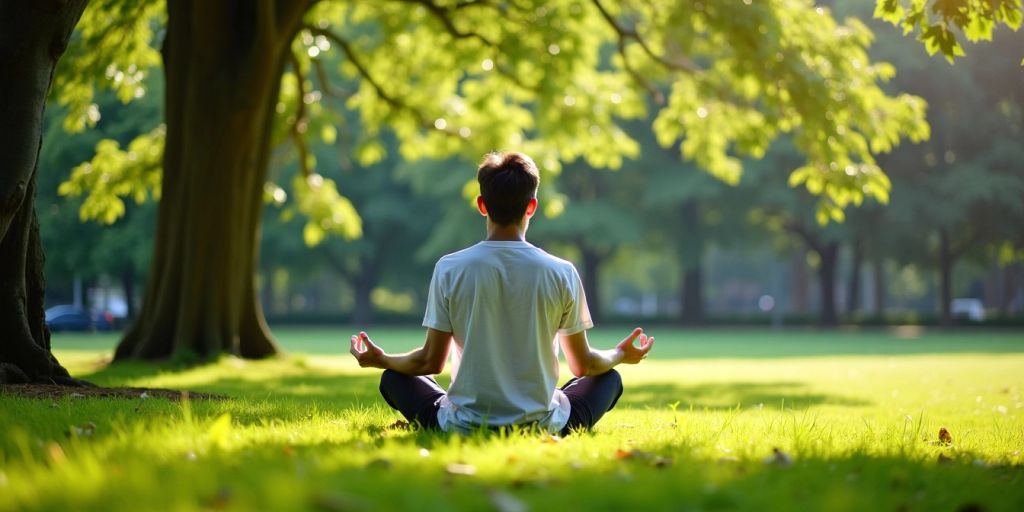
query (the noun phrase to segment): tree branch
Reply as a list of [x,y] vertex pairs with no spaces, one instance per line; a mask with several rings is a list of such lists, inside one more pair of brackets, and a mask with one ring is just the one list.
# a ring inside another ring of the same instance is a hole
[[615,19],[598,0],[591,0],[607,23],[618,36],[618,52],[622,58],[624,70],[640,85],[645,88],[657,104],[663,104],[665,100],[663,94],[648,80],[639,73],[631,64],[626,52],[626,42],[631,39],[637,43],[647,56],[660,65],[670,70],[696,74],[703,73],[703,70],[687,59],[670,60],[663,56],[655,54],[644,38],[635,29],[622,26]]
[[296,111],[296,118],[290,129],[291,136],[298,152],[299,168],[304,176],[309,176],[311,173],[308,163],[308,152],[303,134],[304,129],[300,128],[305,121],[306,113],[305,98],[306,94],[304,82],[304,76],[298,59],[292,51],[288,52],[290,62],[296,74],[298,89]]
[[786,222],[784,225],[785,229],[800,237],[812,250],[820,255],[824,250],[818,238],[816,237],[805,228],[801,222],[791,220]]
[[[396,0],[402,3],[416,4],[421,5],[427,9],[444,26],[446,30],[453,38],[460,39],[474,38],[489,46],[497,46],[485,36],[473,31],[462,31],[457,28],[449,15],[449,11],[445,8],[436,4],[429,0]],[[471,2],[468,4],[464,4],[463,7],[473,4],[478,2]]]
[[407,112],[414,117],[421,126],[429,130],[438,130],[453,136],[459,136],[457,132],[449,128],[440,129],[427,119],[422,112],[406,103],[399,98],[388,93],[374,77],[347,40],[335,33],[328,30],[306,24],[305,28],[315,34],[322,35],[341,47],[349,60],[363,78],[375,90],[376,94],[394,109]]
[[633,39],[643,50],[650,58],[668,69],[696,74],[702,73],[703,70],[687,59],[674,60],[670,60],[663,56],[658,55],[654,53],[645,40],[635,29],[624,27],[618,23],[604,7],[599,0],[592,0],[592,2],[597,8],[612,29],[617,33],[620,40]]
[[311,61],[313,65],[322,89],[326,93],[332,97],[339,98],[350,96],[355,92],[349,90],[336,87],[330,82],[329,77],[321,59],[313,58]]

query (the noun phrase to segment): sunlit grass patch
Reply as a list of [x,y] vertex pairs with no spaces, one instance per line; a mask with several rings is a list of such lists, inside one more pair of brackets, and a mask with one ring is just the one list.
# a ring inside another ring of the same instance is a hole
[[[62,349],[57,355],[78,375],[107,386],[163,387],[224,394],[228,399],[175,402],[154,398],[30,400],[0,395],[0,508],[125,510],[148,509],[309,509],[332,510],[555,509],[588,510],[764,508],[853,510],[952,509],[973,504],[992,510],[1024,510],[1024,402],[1024,355],[1012,339],[972,339],[974,352],[949,349],[949,341],[923,339],[913,352],[894,346],[887,354],[884,335],[835,336],[831,341],[797,337],[774,358],[757,332],[693,336],[685,332],[659,337],[661,355],[638,366],[621,368],[627,392],[594,432],[557,439],[535,433],[481,434],[463,437],[411,430],[395,423],[399,418],[378,399],[376,373],[357,368],[346,356],[297,354],[264,361],[244,361],[228,357],[206,366],[181,370],[139,363],[106,367],[98,363],[104,352]],[[340,332],[304,342],[309,347],[331,342]],[[942,426],[951,432],[953,443],[940,443],[937,433]],[[801,357],[791,343],[806,343],[811,357]],[[715,341],[726,345],[716,357]],[[823,345],[835,353],[820,355]]]

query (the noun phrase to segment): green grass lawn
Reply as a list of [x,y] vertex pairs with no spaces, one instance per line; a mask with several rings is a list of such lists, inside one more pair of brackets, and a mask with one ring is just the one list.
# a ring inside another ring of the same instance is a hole
[[[61,335],[54,338],[55,353],[76,375],[106,386],[164,387],[226,394],[229,400],[173,402],[155,398],[31,400],[0,395],[0,509],[105,510],[277,509],[352,510],[666,510],[755,509],[796,510],[1024,510],[1024,333],[1005,331],[914,332],[870,331],[846,332],[733,330],[691,331],[653,329],[658,345],[643,365],[620,367],[627,391],[594,432],[557,440],[537,434],[450,436],[392,426],[398,416],[383,405],[376,392],[378,373],[357,368],[345,352],[349,332],[339,329],[289,329],[276,332],[289,356],[256,362],[225,358],[214,364],[187,370],[143,364],[105,365],[116,335]],[[390,350],[405,350],[423,341],[420,329],[370,329],[371,337]],[[627,334],[628,328],[592,331],[592,342],[605,347]],[[953,444],[938,444],[938,429],[948,428]]]

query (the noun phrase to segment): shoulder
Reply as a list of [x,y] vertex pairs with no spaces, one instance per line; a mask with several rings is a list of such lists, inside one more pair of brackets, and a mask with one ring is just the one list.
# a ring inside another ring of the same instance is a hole
[[565,259],[553,255],[538,247],[534,247],[535,253],[542,262],[544,266],[566,280],[572,280],[578,273],[573,263]]
[[470,261],[477,257],[478,250],[476,245],[474,245],[443,256],[435,263],[435,273],[440,273],[447,272],[464,265],[468,261]]

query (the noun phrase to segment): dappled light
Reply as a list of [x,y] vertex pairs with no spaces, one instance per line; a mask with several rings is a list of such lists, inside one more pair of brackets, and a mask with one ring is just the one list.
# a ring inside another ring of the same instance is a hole
[[0,510],[313,510],[330,512],[488,510],[1004,511],[1024,511],[1024,7],[1024,0],[312,0],[0,0],[0,401]]

